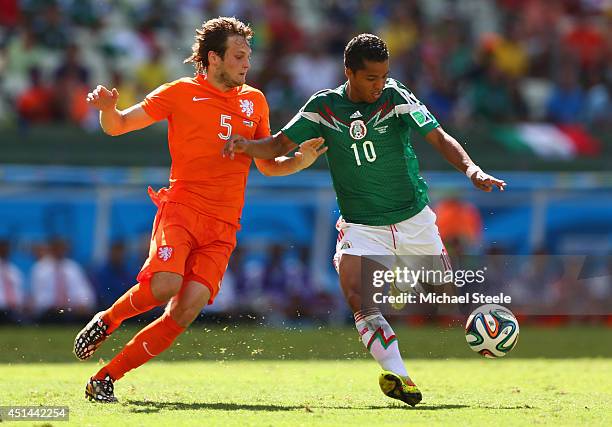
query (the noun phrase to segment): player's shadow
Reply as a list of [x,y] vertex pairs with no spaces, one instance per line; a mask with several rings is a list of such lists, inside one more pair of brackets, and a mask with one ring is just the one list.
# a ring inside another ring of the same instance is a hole
[[281,405],[259,404],[225,403],[220,402],[216,403],[200,402],[189,403],[179,402],[161,402],[149,401],[127,400],[126,403],[134,407],[130,409],[131,412],[138,413],[156,413],[162,410],[201,410],[205,409],[210,410],[233,411],[237,410],[260,411],[274,412],[279,411],[288,411],[301,410],[309,412],[313,412],[319,409],[375,410],[386,409],[415,410],[442,410],[467,408],[470,406],[464,405],[447,404],[435,405],[422,405],[412,408],[406,405],[375,405],[363,407],[336,405],[311,405]]
[[459,409],[467,408],[471,407],[467,405],[451,404],[436,404],[434,405],[420,404],[414,407],[411,407],[407,405],[396,403],[398,404],[394,404],[384,405],[372,405],[365,408],[345,407],[337,407],[334,409],[366,409],[377,410],[381,409],[398,410],[428,411],[440,410]]
[[161,402],[149,401],[127,400],[126,403],[136,407],[130,409],[131,412],[140,413],[155,413],[164,410],[214,410],[231,411],[240,410],[263,411],[290,411],[300,409],[304,409],[304,406],[281,405],[259,404],[220,403],[196,402],[192,403],[176,402]]

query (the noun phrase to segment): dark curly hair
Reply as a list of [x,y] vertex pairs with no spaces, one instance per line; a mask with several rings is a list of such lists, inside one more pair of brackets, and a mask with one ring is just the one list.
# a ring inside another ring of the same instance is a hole
[[389,59],[389,54],[388,49],[384,41],[375,35],[364,33],[357,36],[350,40],[346,46],[344,53],[344,64],[346,68],[350,69],[354,72],[365,67],[364,61],[382,62]]
[[192,46],[192,55],[184,60],[184,63],[194,63],[197,74],[203,74],[208,66],[208,55],[209,51],[213,51],[223,58],[227,48],[227,39],[232,36],[236,35],[244,37],[248,44],[253,36],[253,32],[249,25],[245,24],[234,17],[218,17],[207,21],[202,25],[201,29],[196,29],[195,42]]

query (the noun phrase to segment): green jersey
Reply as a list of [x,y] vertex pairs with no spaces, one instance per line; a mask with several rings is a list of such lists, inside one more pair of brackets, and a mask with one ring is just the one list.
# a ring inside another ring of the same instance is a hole
[[439,125],[436,119],[418,99],[404,86],[396,80],[388,78],[380,98],[374,103],[355,103],[349,100],[346,91],[346,83],[335,89],[322,90],[313,95],[297,114],[282,130],[287,137],[297,144],[314,137],[323,137],[328,148],[326,155],[340,211],[346,221],[368,225],[386,225],[398,223],[419,213],[428,204],[427,184],[419,174],[419,165],[411,143],[411,129],[417,130],[423,136]]

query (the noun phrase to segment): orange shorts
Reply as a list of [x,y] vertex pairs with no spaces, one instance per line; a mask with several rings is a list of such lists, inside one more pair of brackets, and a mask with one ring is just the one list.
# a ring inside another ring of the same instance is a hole
[[199,213],[188,206],[172,202],[164,202],[160,204],[154,221],[149,254],[137,278],[139,283],[147,283],[155,272],[174,272],[183,276],[184,282],[197,281],[209,288],[211,294],[208,304],[212,303],[217,294],[231,254],[236,245],[236,237],[237,227],[233,225]]

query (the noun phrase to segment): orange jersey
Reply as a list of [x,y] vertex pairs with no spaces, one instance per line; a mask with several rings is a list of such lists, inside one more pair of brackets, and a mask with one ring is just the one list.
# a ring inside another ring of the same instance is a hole
[[208,82],[206,76],[200,75],[192,78],[183,78],[161,86],[146,97],[141,105],[145,112],[156,121],[167,119],[169,149],[172,160],[169,189],[161,189],[158,194],[160,201],[170,201],[186,205],[204,214],[238,226],[244,201],[245,188],[252,158],[238,153],[233,160],[222,157],[222,150],[230,135],[238,134],[252,140],[270,136],[269,108],[262,92],[245,84],[222,93]]

